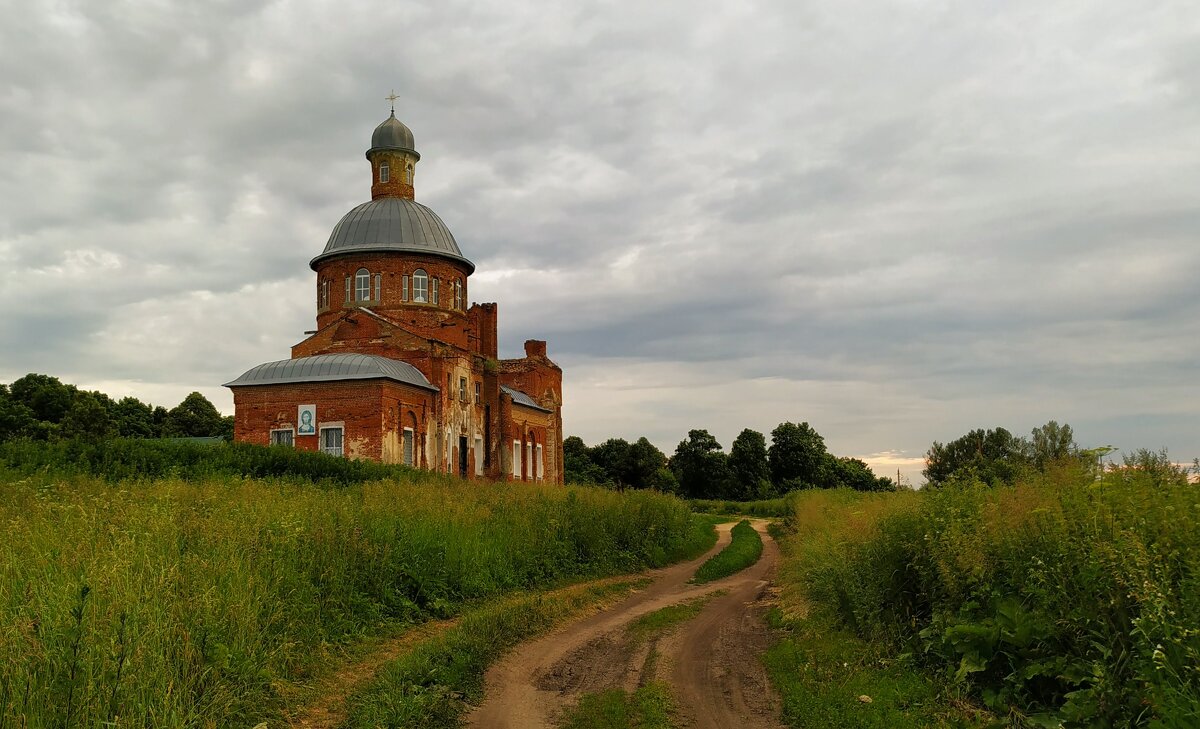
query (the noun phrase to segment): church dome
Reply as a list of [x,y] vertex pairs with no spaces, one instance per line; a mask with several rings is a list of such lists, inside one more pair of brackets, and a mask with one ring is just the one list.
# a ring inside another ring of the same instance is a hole
[[415,150],[415,144],[412,131],[395,117],[393,113],[389,118],[377,126],[372,135],[371,147],[368,153],[380,150],[396,150],[410,152],[419,160],[420,156]]
[[439,216],[427,207],[408,199],[396,197],[382,197],[358,206],[345,215],[335,227],[322,253],[311,260],[310,265],[315,271],[318,264],[335,256],[360,253],[415,253],[439,256],[466,265],[468,274],[475,270],[474,264],[464,257],[453,236]]

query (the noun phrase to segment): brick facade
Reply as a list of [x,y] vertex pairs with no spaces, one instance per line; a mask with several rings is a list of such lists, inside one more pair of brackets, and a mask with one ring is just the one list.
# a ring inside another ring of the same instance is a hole
[[[460,257],[407,245],[391,250],[328,252],[313,262],[316,275],[316,330],[291,348],[292,359],[340,354],[373,355],[406,362],[416,368],[433,388],[428,389],[385,379],[327,381],[234,386],[236,440],[268,444],[273,430],[292,430],[295,448],[318,450],[320,435],[298,435],[295,423],[300,405],[316,405],[317,427],[342,427],[345,456],[395,463],[404,462],[404,429],[412,431],[415,467],[492,480],[540,480],[562,484],[562,370],[548,358],[546,341],[528,340],[523,358],[498,361],[498,304],[468,304],[470,265]],[[391,197],[414,199],[406,168],[420,159],[414,152],[371,149],[372,199]],[[426,276],[425,301],[418,300],[414,276],[420,269]],[[519,391],[536,403],[516,402],[502,387]],[[380,164],[389,166],[388,181],[380,181]],[[358,272],[366,271],[368,286],[359,287]]]

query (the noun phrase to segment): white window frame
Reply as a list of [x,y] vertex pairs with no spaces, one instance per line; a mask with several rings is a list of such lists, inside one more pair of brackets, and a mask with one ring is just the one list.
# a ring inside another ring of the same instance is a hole
[[402,430],[401,446],[402,444],[402,460],[403,464],[411,467],[415,466],[416,458],[416,445],[414,428],[408,427],[404,427]]
[[354,275],[354,300],[357,302],[369,301],[371,298],[371,274],[366,268],[359,268]]
[[463,402],[467,402],[467,377],[459,377],[459,400]]
[[348,276],[345,279],[345,301],[347,304],[352,302],[352,277]]
[[534,445],[532,441],[526,442],[526,461],[528,470],[527,479],[532,480],[534,479],[535,471],[533,458],[534,452]]
[[390,168],[388,163],[385,162],[380,164],[379,169],[379,183],[388,183],[390,180]]
[[435,278],[431,278],[431,296],[432,302],[435,306],[440,304],[439,287],[439,279]]
[[476,476],[483,476],[484,460],[484,452],[483,440],[481,436],[476,435],[474,439],[474,450],[475,472]]
[[402,276],[402,280],[401,301],[405,301],[405,302],[409,300],[409,276],[406,274]]
[[411,162],[406,165],[406,181],[410,186],[413,182],[414,172],[414,167]]
[[[344,457],[345,453],[345,431],[344,424],[332,424],[330,425],[321,425],[318,430],[319,438],[319,447],[322,453],[339,457]],[[340,432],[339,444],[335,452],[327,446],[325,432],[336,430]]]
[[520,440],[513,440],[512,476],[517,479],[520,479],[522,475],[522,466],[521,462],[522,448],[522,444]]
[[536,446],[536,458],[535,462],[536,472],[536,479],[540,481],[544,480],[545,470],[543,445],[539,443]]
[[[272,445],[285,445],[289,447],[294,447],[295,443],[295,428],[279,428],[270,430],[269,443]],[[289,436],[286,443],[276,441],[276,433],[285,433]]]
[[474,385],[474,401],[477,405],[481,400],[481,382],[475,380]]
[[372,300],[377,302],[381,301],[382,281],[382,273],[374,273],[374,283],[373,298]]
[[416,269],[413,274],[412,289],[413,301],[417,303],[428,303],[428,275],[424,269]]
[[462,293],[462,286],[460,280],[456,280],[454,283],[454,307],[456,310],[461,309]]
[[320,295],[320,300],[321,308],[328,308],[329,304],[329,281],[324,279],[321,283]]

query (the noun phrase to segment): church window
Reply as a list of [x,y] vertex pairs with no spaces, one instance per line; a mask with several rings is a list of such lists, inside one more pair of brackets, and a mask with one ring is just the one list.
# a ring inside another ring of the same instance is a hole
[[515,478],[520,478],[522,474],[521,455],[522,452],[520,440],[513,440],[512,457],[512,476]]
[[536,444],[536,477],[538,481],[544,480],[545,472],[544,453],[542,444]]
[[413,182],[413,175],[414,169],[412,164],[408,163],[406,167],[406,182],[411,185]]
[[467,380],[465,377],[460,377],[459,384],[459,401],[466,402],[467,398],[467,394],[466,390]]
[[428,283],[428,277],[426,271],[422,269],[418,269],[413,273],[412,282],[413,301],[419,303],[428,303],[427,287]]
[[461,309],[462,291],[461,280],[456,280],[454,288],[454,309]]
[[414,466],[414,432],[412,428],[403,428],[403,464],[409,466]]
[[328,308],[329,304],[329,284],[328,280],[324,280],[321,282],[320,301],[320,307],[323,309]]
[[390,178],[390,169],[389,165],[385,162],[379,166],[379,183],[385,183],[389,182]]
[[474,384],[474,390],[475,402],[478,403],[481,398],[481,383],[477,381]]
[[370,299],[370,273],[364,268],[357,271],[355,275],[355,301],[366,301]]
[[320,430],[320,443],[322,452],[339,457],[343,455],[343,427],[322,427]]
[[409,276],[406,274],[402,276],[402,282],[401,301],[408,301],[409,297]]
[[381,301],[382,277],[380,273],[376,273],[374,276],[374,300],[377,302]]
[[286,429],[270,430],[270,443],[274,445],[294,446],[294,430],[290,428]]
[[348,305],[352,300],[352,282],[351,278],[347,276],[345,279],[345,300]]
[[431,300],[434,305],[440,305],[439,296],[439,281],[437,278],[433,278],[431,282]]

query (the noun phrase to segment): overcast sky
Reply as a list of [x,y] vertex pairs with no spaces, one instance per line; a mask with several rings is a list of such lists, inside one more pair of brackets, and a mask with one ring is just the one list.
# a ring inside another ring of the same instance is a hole
[[1083,446],[1168,447],[1177,461],[1200,456],[1200,16],[1194,1],[764,2],[340,2],[0,1],[0,382],[37,370],[80,385],[171,406],[196,389],[232,413],[226,382],[260,362],[282,359],[315,323],[313,274],[307,266],[343,213],[369,198],[369,169],[363,154],[395,88],[398,117],[414,130],[418,152],[417,199],[438,212],[477,267],[471,299],[499,302],[502,356],[518,356],[524,338],[548,338],[550,355],[565,369],[565,429],[589,442],[646,435],[669,454],[691,428],[707,428],[727,447],[744,426],[767,432],[783,420],[811,422],[835,454],[865,457],[882,474],[900,469],[916,479],[929,443],[1000,424],[1021,435],[1052,418],[1073,425]]

